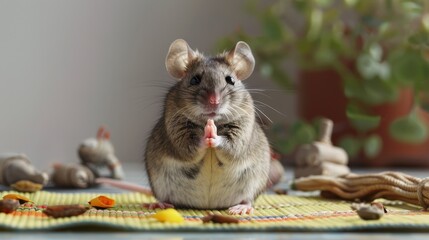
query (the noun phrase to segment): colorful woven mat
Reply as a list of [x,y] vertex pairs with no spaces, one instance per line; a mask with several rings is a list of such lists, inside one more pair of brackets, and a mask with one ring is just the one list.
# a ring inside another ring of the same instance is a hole
[[[303,197],[283,195],[274,195],[266,194],[259,197],[254,205],[255,211],[252,215],[234,216],[239,219],[239,224],[203,223],[200,218],[210,213],[227,215],[226,211],[193,210],[183,209],[177,210],[185,217],[185,222],[180,224],[162,223],[151,217],[157,210],[152,211],[144,208],[141,203],[156,202],[152,197],[137,193],[102,194],[96,193],[54,193],[42,191],[41,192],[21,194],[32,200],[32,203],[26,203],[14,212],[8,214],[0,213],[0,230],[48,230],[76,228],[92,229],[150,231],[355,231],[362,230],[429,231],[429,212],[421,211],[419,207],[405,204],[401,202],[383,202],[388,211],[380,220],[368,221],[361,220],[350,207],[350,202],[323,199],[316,197]],[[116,199],[116,207],[104,210],[91,209],[79,216],[55,219],[44,214],[43,210],[49,205],[70,204],[83,204],[89,206],[88,201],[100,195],[104,195]],[[0,197],[5,195],[13,192],[0,192]]]

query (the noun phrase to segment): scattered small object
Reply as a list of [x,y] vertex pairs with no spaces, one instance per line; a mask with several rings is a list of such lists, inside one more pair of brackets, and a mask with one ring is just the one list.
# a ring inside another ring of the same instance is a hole
[[[124,175],[120,160],[116,157],[113,145],[110,140],[110,132],[102,125],[98,130],[96,138],[89,138],[83,141],[78,149],[78,154],[81,160],[82,165],[88,167],[94,174],[96,178],[101,177],[108,177],[116,179],[123,179]],[[107,174],[103,174],[105,169],[109,170]]]
[[182,215],[176,210],[172,208],[167,209],[163,210],[162,210],[151,216],[161,222],[172,223],[182,223],[185,221]]
[[0,155],[0,184],[6,186],[10,186],[22,180],[27,180],[37,184],[46,185],[49,179],[47,172],[46,174],[37,170],[35,168],[31,163],[29,159],[25,154],[11,153],[4,153]]
[[105,209],[106,208],[110,208],[114,207],[115,203],[115,200],[111,198],[102,195],[95,198],[90,201],[89,202],[89,203],[92,207]]
[[30,202],[32,201],[28,198],[22,195],[16,194],[6,194],[8,195],[4,195],[3,197],[4,201],[6,199],[11,199],[18,200],[20,204],[24,204],[25,203]]
[[73,204],[71,205],[61,205],[47,206],[47,208],[43,211],[45,214],[54,218],[61,218],[66,217],[77,216],[82,214],[86,212],[89,208],[84,206],[80,204]]
[[284,189],[275,189],[274,192],[279,195],[287,195],[288,194],[288,190]]
[[22,192],[33,192],[40,191],[43,187],[43,185],[41,184],[35,183],[31,181],[25,180],[22,180],[10,185],[14,190]]
[[429,205],[429,187],[425,186],[429,178],[422,179],[399,172],[383,172],[374,174],[355,174],[351,173],[340,177],[326,176],[311,176],[294,180],[292,185],[293,189],[303,191],[314,191],[321,190],[322,196],[330,196],[352,201],[356,199],[363,201],[370,202],[381,197],[388,200],[397,200],[416,205],[420,205],[425,211]]
[[313,175],[341,176],[349,173],[350,169],[347,167],[348,161],[348,157],[345,151],[341,148],[333,146],[331,141],[331,137],[333,125],[332,121],[328,119],[322,119],[320,122],[320,135],[318,140],[310,144],[306,144],[300,147],[297,151],[295,158],[296,167],[294,173],[295,178],[305,177]]
[[226,216],[218,214],[210,214],[200,219],[205,223],[211,222],[216,223],[220,223],[235,224],[239,223],[239,220],[236,218],[228,216]]
[[363,203],[353,203],[351,206],[352,209],[356,211],[359,217],[364,220],[377,220],[381,218],[385,213],[385,209],[381,203],[381,208],[379,204]]
[[95,177],[93,172],[87,167],[83,165],[77,164],[66,165],[60,164],[56,164],[53,166],[54,170],[51,177],[53,184],[58,187],[75,188],[88,188],[95,185]]
[[7,214],[13,212],[20,206],[20,202],[18,200],[14,199],[2,199],[4,200],[0,200],[0,212],[2,212]]
[[385,214],[386,212],[387,214],[387,210],[382,203],[378,202],[371,202],[370,204],[373,206],[377,207],[383,210]]

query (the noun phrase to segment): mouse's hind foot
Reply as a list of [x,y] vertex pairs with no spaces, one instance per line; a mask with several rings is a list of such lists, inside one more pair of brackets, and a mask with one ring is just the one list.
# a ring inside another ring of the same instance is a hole
[[231,207],[228,209],[228,213],[234,215],[240,215],[251,214],[254,212],[254,208],[252,206],[251,202],[247,201],[242,201],[241,203]]

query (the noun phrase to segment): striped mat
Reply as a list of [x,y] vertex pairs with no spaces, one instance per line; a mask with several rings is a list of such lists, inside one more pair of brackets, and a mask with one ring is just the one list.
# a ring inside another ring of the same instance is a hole
[[[252,215],[234,216],[239,219],[239,224],[203,223],[200,218],[210,213],[227,215],[226,211],[193,210],[183,209],[177,210],[185,217],[185,222],[180,224],[162,223],[151,217],[157,210],[149,210],[142,207],[142,203],[156,202],[153,197],[137,193],[118,193],[114,194],[86,193],[55,193],[44,191],[33,193],[19,193],[31,199],[33,203],[26,203],[14,212],[8,214],[0,213],[0,230],[31,231],[37,230],[78,229],[96,229],[136,231],[364,231],[368,230],[377,231],[381,230],[388,231],[429,231],[429,212],[422,211],[419,207],[397,202],[383,202],[388,212],[380,220],[368,221],[361,220],[350,207],[351,202],[324,199],[316,197],[304,197],[285,195],[264,194],[259,197],[254,205],[256,210]],[[81,204],[88,205],[88,201],[100,195],[104,195],[116,199],[116,207],[105,210],[90,209],[81,216],[53,219],[42,212],[48,205],[71,204]],[[10,193],[5,191],[0,193],[0,197]]]

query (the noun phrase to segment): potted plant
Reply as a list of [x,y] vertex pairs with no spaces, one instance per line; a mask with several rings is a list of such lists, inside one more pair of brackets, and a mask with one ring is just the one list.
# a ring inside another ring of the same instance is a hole
[[[326,0],[314,0],[310,1],[296,0],[286,1],[278,0],[266,5],[255,0],[247,2],[246,9],[260,22],[261,34],[252,35],[240,29],[219,42],[222,48],[231,46],[238,38],[250,44],[259,63],[259,70],[263,76],[270,78],[286,89],[296,89],[298,101],[298,115],[302,120],[285,129],[274,125],[272,139],[276,149],[289,154],[297,145],[314,140],[317,130],[312,123],[320,117],[332,118],[335,124],[333,136],[334,143],[344,147],[356,164],[383,166],[407,164],[429,166],[429,116],[422,106],[429,91],[429,65],[428,61],[429,37],[429,3],[417,0],[392,1],[386,0],[361,1],[349,0],[342,1]],[[284,66],[291,62],[298,71],[296,83],[292,81]]]

